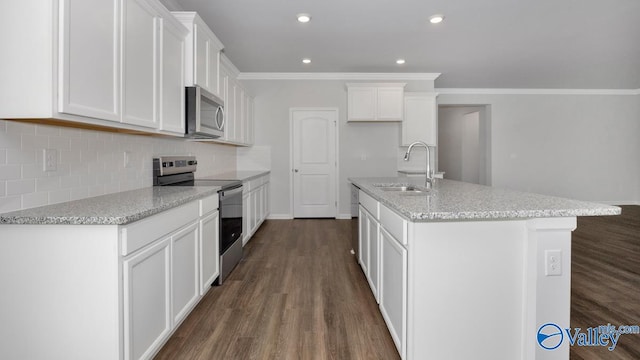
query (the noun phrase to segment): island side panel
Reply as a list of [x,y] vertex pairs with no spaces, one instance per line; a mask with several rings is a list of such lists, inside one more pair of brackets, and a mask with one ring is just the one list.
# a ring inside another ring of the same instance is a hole
[[[408,306],[408,338],[407,359],[433,358],[438,359],[479,358],[506,359],[568,359],[568,352],[536,352],[536,339],[531,330],[544,316],[559,322],[568,321],[570,306],[568,299],[570,292],[570,236],[575,224],[572,228],[570,219],[547,219],[409,223]],[[563,253],[563,276],[539,277],[539,267],[546,248],[561,249]],[[535,293],[529,290],[533,286]]]
[[[550,350],[542,348],[537,341],[537,333],[541,326],[551,323],[556,325],[562,330],[570,327],[571,261],[571,232],[577,227],[577,221],[575,217],[567,218],[548,218],[532,219],[527,221],[527,247],[525,263],[525,271],[526,275],[524,287],[525,294],[524,301],[524,310],[525,318],[523,331],[524,335],[523,360],[565,360],[569,359],[570,346],[565,334],[551,338],[542,344],[548,347],[553,347],[559,344],[557,348]],[[560,275],[547,275],[547,251],[561,251]],[[554,333],[557,328],[553,325],[542,330],[546,335]]]
[[1,225],[0,230],[0,279],[3,294],[0,298],[0,318],[2,322],[0,329],[0,357],[10,359],[83,359],[89,356],[95,359],[117,359],[122,357],[119,351],[121,339],[119,331],[121,322],[119,291],[120,268],[119,261],[117,226],[23,225]]

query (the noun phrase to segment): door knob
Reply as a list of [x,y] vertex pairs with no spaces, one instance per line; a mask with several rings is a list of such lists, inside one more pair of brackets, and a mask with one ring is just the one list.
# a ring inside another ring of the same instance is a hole
[[294,172],[298,173],[300,171],[298,169],[294,169]]

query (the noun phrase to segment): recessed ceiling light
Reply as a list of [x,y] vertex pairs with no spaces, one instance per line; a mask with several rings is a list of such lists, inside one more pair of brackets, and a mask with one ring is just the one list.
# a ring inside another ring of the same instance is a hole
[[311,20],[311,16],[310,15],[305,13],[300,13],[302,14],[298,14],[297,17],[298,22],[302,23],[306,23],[310,21]]
[[444,15],[438,14],[430,17],[429,20],[432,24],[436,24],[441,23],[444,19]]
[[400,65],[405,64],[405,60],[403,59],[397,59],[396,62],[396,64]]
[[307,64],[311,63],[311,59],[307,58],[305,58],[301,61],[305,64]]

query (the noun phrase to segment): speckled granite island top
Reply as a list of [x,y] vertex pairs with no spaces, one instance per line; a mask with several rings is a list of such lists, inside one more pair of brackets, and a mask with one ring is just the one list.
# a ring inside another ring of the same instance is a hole
[[193,187],[163,186],[165,187],[152,187],[116,193],[29,209],[0,214],[0,224],[59,224],[82,225],[124,225],[201,198],[217,193],[219,186]]
[[617,215],[622,212],[619,207],[536,194],[515,191],[443,179],[436,179],[433,189],[425,193],[410,194],[391,191],[384,191],[374,185],[389,184],[409,184],[424,188],[424,179],[416,179],[387,177],[389,178],[350,178],[349,180],[366,193],[407,219],[414,222],[442,220],[541,218],[550,217],[565,217],[611,215]]

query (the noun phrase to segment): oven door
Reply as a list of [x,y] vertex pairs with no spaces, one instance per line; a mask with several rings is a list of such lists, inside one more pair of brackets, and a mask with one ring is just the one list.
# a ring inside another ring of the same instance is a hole
[[234,243],[236,241],[242,237],[243,214],[242,193],[243,188],[240,184],[239,186],[219,192],[220,206],[220,254],[224,254]]

